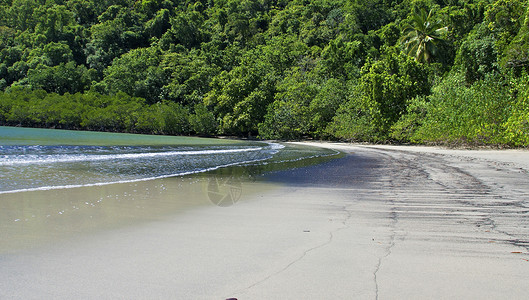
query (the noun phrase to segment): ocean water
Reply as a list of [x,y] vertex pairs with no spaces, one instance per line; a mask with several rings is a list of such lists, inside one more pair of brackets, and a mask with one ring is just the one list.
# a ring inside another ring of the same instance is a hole
[[273,169],[294,167],[300,164],[316,163],[318,159],[332,157],[339,154],[335,151],[309,147],[295,146],[272,143],[218,139],[141,135],[26,128],[0,127],[0,194],[103,185],[114,183],[142,181],[207,172],[233,166],[247,165],[264,172]]

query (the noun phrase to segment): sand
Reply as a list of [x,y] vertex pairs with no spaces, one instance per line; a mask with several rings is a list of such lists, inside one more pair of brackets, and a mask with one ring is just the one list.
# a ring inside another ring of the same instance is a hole
[[529,152],[521,150],[496,151],[449,150],[429,147],[371,146],[325,143],[316,145],[342,150],[347,156],[320,165],[272,173],[262,177],[233,177],[228,174],[211,174],[188,178],[175,178],[132,184],[0,196],[0,221],[2,226],[0,252],[0,299],[285,299],[526,299],[529,275]]

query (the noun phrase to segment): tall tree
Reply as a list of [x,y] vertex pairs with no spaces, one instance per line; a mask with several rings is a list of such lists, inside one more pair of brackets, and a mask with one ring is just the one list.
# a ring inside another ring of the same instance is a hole
[[403,30],[403,36],[401,40],[407,54],[413,57],[418,61],[428,63],[433,55],[434,56],[437,50],[436,44],[443,40],[443,35],[448,29],[441,24],[441,20],[437,20],[433,18],[431,9],[428,13],[423,9],[414,9],[412,16],[411,24],[406,25]]

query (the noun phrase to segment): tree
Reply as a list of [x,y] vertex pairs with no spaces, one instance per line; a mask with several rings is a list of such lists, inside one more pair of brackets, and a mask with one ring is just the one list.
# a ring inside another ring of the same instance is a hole
[[326,77],[345,79],[351,79],[357,76],[361,67],[365,62],[366,53],[361,41],[346,42],[344,43],[341,37],[331,41],[322,51],[321,56],[321,61],[319,64],[321,76]]
[[28,70],[27,81],[33,89],[42,89],[48,92],[61,94],[82,92],[87,90],[90,84],[90,72],[83,66],[76,66],[72,61],[67,63],[60,63],[59,65],[51,67],[46,65],[40,64],[36,68]]
[[205,57],[201,56],[196,50],[191,53],[169,53],[165,54],[160,66],[164,73],[168,75],[168,83],[162,88],[164,98],[170,100],[182,103],[191,106],[202,101],[203,96],[210,90],[210,83],[212,79],[218,72],[218,68],[213,64],[207,62]]
[[189,115],[189,121],[192,129],[196,134],[201,135],[210,135],[215,133],[217,125],[216,122],[215,117],[212,112],[208,111],[205,105],[201,103],[194,105],[194,114]]
[[120,91],[132,96],[145,98],[150,103],[154,103],[161,100],[162,87],[164,86],[167,80],[163,70],[159,66],[162,59],[162,55],[160,51],[153,47],[148,48],[140,48],[132,50],[118,58],[114,59],[113,63],[104,72],[105,77],[98,87],[110,94],[116,94]]
[[469,83],[473,83],[478,80],[485,78],[486,74],[497,72],[499,68],[497,59],[498,55],[495,45],[496,39],[490,32],[487,27],[482,24],[476,26],[475,31],[470,34],[463,40],[456,56],[454,69],[459,67],[461,71],[465,74],[465,80]]
[[437,49],[436,44],[443,40],[443,34],[448,31],[447,27],[443,27],[440,20],[435,20],[432,15],[433,11],[431,9],[428,13],[423,9],[415,9],[412,15],[411,24],[406,25],[403,29],[403,36],[401,40],[407,54],[415,58],[417,61],[427,63],[430,61],[431,57],[435,55]]
[[515,80],[511,80],[511,89],[516,98],[513,102],[510,109],[507,120],[503,126],[505,129],[505,133],[508,139],[509,143],[519,146],[529,146],[529,77],[526,73]]
[[[515,100],[511,94],[508,81],[498,74],[491,74],[469,86],[466,82],[463,74],[453,72],[447,76],[433,89],[426,107],[427,113],[421,125],[412,138],[426,142],[441,142],[447,144],[500,144],[505,143],[504,123],[513,115],[512,108],[515,104]],[[513,126],[515,133],[519,127]]]
[[502,67],[509,69],[511,68],[518,72],[524,69],[529,72],[529,5],[528,7],[525,16],[523,25],[520,29],[518,33],[504,51],[503,56],[504,56],[501,62]]
[[313,115],[310,109],[311,102],[318,95],[318,86],[298,69],[294,69],[277,87],[277,92],[275,95],[274,102],[269,105],[263,123],[259,124],[259,135],[264,138],[279,139],[299,139],[305,136],[309,135],[311,127],[311,119]]
[[336,137],[355,140],[374,141],[383,141],[388,139],[390,128],[401,116],[407,110],[408,100],[420,95],[427,95],[430,91],[430,84],[428,78],[429,69],[428,65],[422,64],[401,53],[389,52],[382,60],[366,63],[362,70],[362,76],[355,87],[349,92],[348,101],[341,105],[329,129]]
[[341,104],[346,101],[348,90],[346,82],[334,78],[333,77],[320,85],[320,89],[315,97],[311,101],[309,106],[310,110],[312,130],[313,129],[312,135],[317,138],[321,138],[328,137],[328,132],[326,132],[328,125],[332,120]]
[[102,73],[103,69],[110,65],[114,58],[118,57],[132,49],[143,47],[145,42],[143,23],[141,21],[141,16],[126,7],[118,5],[112,5],[103,13],[98,18],[100,22],[90,27],[91,39],[86,45],[87,64],[92,68]]

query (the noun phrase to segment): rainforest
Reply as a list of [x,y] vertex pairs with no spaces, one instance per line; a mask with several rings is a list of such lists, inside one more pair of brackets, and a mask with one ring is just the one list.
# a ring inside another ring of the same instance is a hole
[[221,135],[286,140],[313,139],[382,143],[405,143],[461,145],[529,146],[529,3],[524,0],[202,0],[0,0],[0,125],[175,135]]

